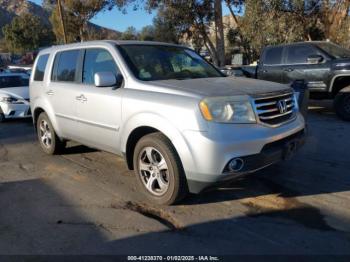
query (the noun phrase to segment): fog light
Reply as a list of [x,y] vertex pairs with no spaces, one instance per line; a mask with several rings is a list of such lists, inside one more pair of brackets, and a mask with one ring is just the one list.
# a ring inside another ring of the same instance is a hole
[[243,169],[244,165],[244,161],[240,158],[235,158],[230,161],[228,166],[230,171],[237,172]]

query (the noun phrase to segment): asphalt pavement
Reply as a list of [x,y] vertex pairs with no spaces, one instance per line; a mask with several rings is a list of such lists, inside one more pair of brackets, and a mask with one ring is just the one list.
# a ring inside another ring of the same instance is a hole
[[0,254],[121,254],[125,255],[184,254],[216,255],[235,254],[284,254],[323,255],[327,254],[350,255],[350,124],[336,118],[329,101],[312,101],[309,110],[307,142],[293,159],[275,165],[222,187],[197,195],[191,195],[178,205],[167,207],[154,206],[147,202],[138,191],[133,172],[128,171],[124,160],[114,155],[72,143],[62,155],[50,156],[43,154],[37,142],[31,120],[13,120],[0,124]]

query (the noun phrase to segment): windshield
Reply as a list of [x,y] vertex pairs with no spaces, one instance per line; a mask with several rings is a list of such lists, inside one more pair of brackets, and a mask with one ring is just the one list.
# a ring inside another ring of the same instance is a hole
[[331,43],[317,43],[316,45],[328,54],[335,58],[350,58],[350,50],[343,48],[335,44]]
[[20,76],[0,76],[0,88],[8,88],[15,87],[28,86],[29,84],[29,79],[25,78],[23,78]]
[[216,69],[195,52],[189,49],[185,48],[169,46],[153,45],[120,45],[118,47],[127,64],[137,78],[144,81],[179,79],[179,80],[186,79],[218,77],[223,77],[223,74]]

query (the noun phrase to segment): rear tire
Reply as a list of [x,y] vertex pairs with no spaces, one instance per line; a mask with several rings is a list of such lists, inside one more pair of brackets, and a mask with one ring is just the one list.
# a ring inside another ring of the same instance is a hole
[[40,146],[45,153],[52,155],[62,152],[66,145],[66,143],[65,142],[60,140],[55,131],[50,120],[45,112],[44,112],[39,115],[36,128],[37,128],[37,134]]
[[346,121],[350,121],[350,92],[342,92],[340,91],[336,96],[334,100],[334,106],[336,114],[343,120]]
[[170,140],[161,133],[157,132],[145,136],[140,139],[135,147],[133,160],[135,173],[138,184],[139,187],[148,200],[155,204],[164,205],[170,205],[179,201],[185,197],[188,192],[187,182],[180,158],[177,153]]

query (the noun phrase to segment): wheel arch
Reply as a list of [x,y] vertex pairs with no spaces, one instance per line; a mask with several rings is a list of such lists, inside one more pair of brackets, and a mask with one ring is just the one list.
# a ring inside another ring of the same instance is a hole
[[172,124],[167,120],[158,115],[152,114],[141,114],[130,119],[124,126],[122,133],[121,146],[121,150],[124,155],[129,169],[133,171],[133,156],[135,147],[138,141],[144,136],[151,133],[157,132],[161,133],[168,138],[174,147],[181,161],[185,170],[188,161],[189,149],[186,143],[179,130]]
[[56,120],[54,111],[50,104],[48,103],[44,100],[39,100],[33,105],[33,109],[34,108],[32,112],[33,116],[33,121],[35,129],[39,115],[43,112],[45,112],[48,116],[50,121],[53,126],[56,133],[60,138],[61,135],[60,130],[59,128]]
[[338,94],[340,90],[349,86],[350,86],[350,74],[341,74],[343,75],[338,75],[333,78],[331,82],[331,85],[330,90],[334,98],[337,94]]
[[43,108],[39,107],[38,107],[36,108],[35,109],[33,113],[33,119],[34,127],[36,130],[37,126],[37,122],[40,114],[46,111]]

